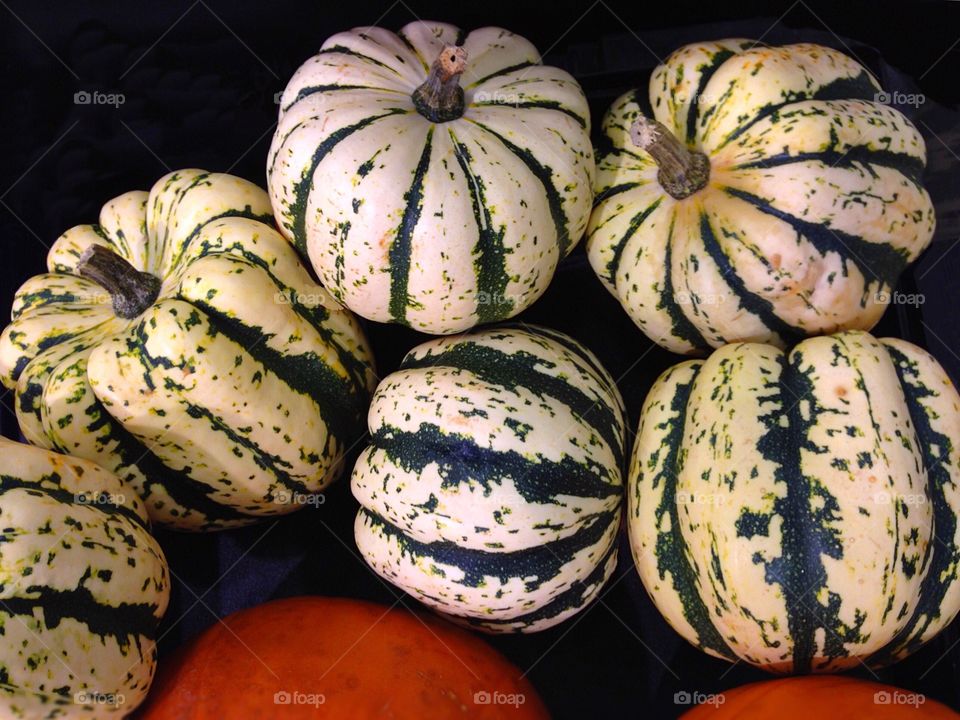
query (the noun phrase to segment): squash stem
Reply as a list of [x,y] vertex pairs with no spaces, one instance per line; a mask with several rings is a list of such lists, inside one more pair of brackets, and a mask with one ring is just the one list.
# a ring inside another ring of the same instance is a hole
[[664,190],[675,199],[683,199],[695,193],[707,184],[710,174],[710,165],[708,157],[701,152],[688,150],[661,122],[641,116],[634,122],[630,130],[631,141],[638,147],[651,155],[659,168],[658,179]]
[[157,299],[161,285],[160,279],[148,273],[136,270],[131,264],[104,246],[94,244],[87,248],[81,256],[77,268],[77,274],[99,284],[110,293],[114,312],[122,318],[129,319],[137,317],[149,307]]
[[433,64],[426,80],[412,93],[412,100],[418,112],[432,122],[439,123],[457,119],[463,115],[465,106],[464,93],[459,83],[460,75],[465,71],[467,56],[464,48],[449,44],[443,48]]

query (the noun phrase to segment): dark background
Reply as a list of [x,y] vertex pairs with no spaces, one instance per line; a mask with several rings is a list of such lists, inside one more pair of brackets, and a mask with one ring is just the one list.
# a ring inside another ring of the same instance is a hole
[[[498,24],[528,37],[545,53],[547,63],[563,66],[579,78],[591,102],[595,127],[612,99],[631,86],[645,87],[651,67],[682,43],[728,36],[759,37],[772,44],[810,40],[851,52],[873,69],[888,90],[923,93],[927,101],[918,108],[904,108],[926,137],[930,161],[927,181],[937,205],[939,224],[935,243],[902,282],[901,290],[925,295],[921,308],[892,307],[875,333],[900,335],[930,349],[956,379],[960,378],[960,324],[956,320],[960,251],[952,252],[960,236],[960,81],[960,2],[660,2],[603,3],[585,0],[527,3],[518,0],[302,3],[287,2],[47,3],[0,1],[0,259],[0,317],[8,317],[12,294],[23,280],[42,270],[46,249],[67,227],[96,220],[101,204],[126,190],[148,188],[166,171],[183,167],[228,171],[264,185],[265,158],[277,112],[274,97],[294,71],[334,31],[376,23],[394,30],[417,17],[449,21],[466,28]],[[619,569],[599,602],[568,622],[538,635],[492,639],[530,678],[555,716],[674,717],[686,708],[673,703],[676,691],[712,693],[768,676],[758,670],[709,659],[670,631],[644,594],[624,545]],[[326,504],[270,524],[217,535],[191,536],[159,532],[176,578],[172,604],[162,628],[164,653],[230,612],[273,598],[307,593],[352,596],[413,607],[417,604],[380,582],[357,557],[351,531],[356,505],[344,480],[328,493]],[[581,248],[563,263],[551,288],[521,319],[553,326],[586,343],[618,379],[634,423],[645,393],[656,376],[677,358],[651,346],[590,272]],[[891,683],[960,707],[956,624],[914,656],[875,675],[863,668],[854,674]],[[405,351],[424,338],[408,330],[367,324],[382,376],[394,369]],[[124,94],[120,108],[74,104],[74,93],[82,90]],[[5,394],[0,422],[4,434],[15,436],[11,394]]]

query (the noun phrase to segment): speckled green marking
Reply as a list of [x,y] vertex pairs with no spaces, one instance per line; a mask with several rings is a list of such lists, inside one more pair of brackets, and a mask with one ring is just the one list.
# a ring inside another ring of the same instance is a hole
[[[42,439],[57,451],[91,459],[117,473],[141,494],[154,521],[181,529],[206,530],[242,525],[295,509],[293,505],[276,499],[274,490],[283,489],[312,495],[336,477],[344,449],[360,435],[372,381],[368,352],[358,325],[311,281],[290,246],[274,229],[267,193],[237,177],[186,169],[161,178],[150,193],[129,193],[104,205],[105,226],[77,226],[58,238],[49,260],[58,272],[32,279],[15,303],[19,315],[0,345],[0,378],[17,392],[18,415],[26,437]],[[90,282],[73,277],[76,262],[90,244],[127,251],[129,263],[165,280],[160,298],[130,322],[110,312]],[[277,292],[250,299],[277,304],[266,316],[291,322],[289,333],[259,326],[234,290],[242,273],[249,273],[256,287]],[[193,381],[182,377],[237,390],[223,418],[191,393]],[[200,437],[181,438],[169,430],[189,422]],[[278,426],[295,410],[304,414],[288,433]],[[258,384],[269,384],[274,397],[253,402]],[[225,293],[205,269],[222,271]],[[120,239],[121,229],[139,226],[139,234]],[[173,331],[170,337],[157,338],[163,322]],[[318,439],[312,444],[304,427],[316,428]],[[134,421],[136,435],[124,424]],[[249,422],[238,413],[251,412]],[[145,401],[154,392],[157,403]]]
[[485,180],[475,173],[471,166],[472,157],[467,147],[459,142],[451,129],[449,133],[453,144],[455,156],[465,177],[471,180],[471,200],[478,233],[478,239],[474,251],[475,256],[474,265],[477,277],[477,302],[476,312],[479,322],[484,323],[502,319],[513,315],[514,302],[506,293],[510,278],[506,270],[506,258],[508,251],[504,244],[505,226],[496,227],[484,195]]
[[488,632],[533,632],[552,626],[578,611],[595,597],[616,564],[617,531],[622,505],[623,447],[626,441],[623,404],[612,379],[592,354],[572,338],[545,328],[509,325],[423,344],[410,352],[395,375],[388,376],[379,384],[370,413],[370,444],[355,466],[351,486],[362,508],[355,525],[357,547],[375,572],[434,608]]
[[704,351],[709,348],[709,344],[703,335],[685,314],[675,298],[675,290],[672,277],[673,267],[673,241],[674,223],[671,223],[670,229],[665,250],[665,270],[662,282],[662,290],[659,294],[657,307],[666,311],[672,324],[672,331],[677,337],[690,344],[695,351]]
[[957,485],[953,476],[957,471],[952,462],[955,440],[934,430],[931,424],[932,412],[921,403],[924,399],[936,397],[937,393],[926,385],[916,362],[894,347],[885,346],[894,363],[904,391],[906,401],[928,473],[927,494],[933,505],[935,538],[928,548],[929,557],[924,558],[926,572],[917,601],[909,620],[902,629],[888,644],[869,658],[871,664],[886,664],[915,651],[924,641],[923,635],[933,623],[940,619],[945,595],[957,578],[960,565],[960,547],[956,545],[957,518],[955,509],[947,503],[946,489]]
[[[811,664],[814,656],[819,655],[825,665],[834,659],[849,655],[843,642],[863,642],[865,638],[860,633],[865,617],[860,613],[855,624],[847,624],[840,617],[840,596],[828,588],[823,556],[839,561],[843,555],[841,539],[836,524],[839,519],[837,501],[820,479],[805,474],[801,460],[801,451],[820,454],[827,452],[826,448],[813,443],[807,438],[820,414],[827,411],[818,402],[810,376],[813,369],[805,366],[802,353],[795,350],[789,361],[782,355],[779,385],[760,401],[771,409],[761,420],[769,430],[758,442],[758,450],[763,457],[776,463],[775,480],[786,485],[786,494],[774,499],[772,515],[781,517],[782,555],[769,560],[753,559],[764,565],[766,582],[781,586],[788,611],[787,622],[793,642],[793,667],[796,672],[805,673],[815,669]],[[754,515],[754,521],[743,523],[744,537],[750,538],[749,532],[762,530],[759,516]],[[815,635],[820,628],[824,630],[822,648],[818,653]]]
[[[502,584],[513,578],[522,578],[527,592],[533,591],[559,575],[563,568],[578,552],[597,543],[602,539],[614,517],[614,513],[601,515],[574,534],[567,537],[532,548],[513,552],[492,552],[466,549],[449,542],[422,543],[414,540],[381,517],[361,508],[360,512],[368,523],[385,536],[391,538],[401,549],[402,553],[416,559],[427,558],[433,563],[456,567],[463,571],[465,577],[454,582],[471,587],[480,587],[487,577],[497,578]],[[609,548],[604,548],[604,556]]]
[[[5,493],[17,488],[21,488],[36,494],[41,494],[65,506],[77,504],[77,494],[65,490],[60,487],[60,477],[43,476],[34,481],[8,474],[0,473],[0,490]],[[122,516],[132,523],[148,529],[140,516],[125,505],[118,503],[109,493],[100,493],[95,496],[91,493],[98,510],[108,515],[116,514]]]
[[[611,198],[634,189],[641,186],[640,181],[632,181],[622,183],[602,189],[594,195],[593,203],[594,209]],[[598,157],[602,153],[598,150]],[[608,152],[616,152],[612,150]]]
[[222,213],[206,219],[195,227],[181,245],[178,254],[172,258],[171,264],[176,265],[180,263],[184,255],[190,247],[192,242],[203,230],[208,225],[215,221],[234,217],[245,218],[262,222],[269,225],[273,225],[274,219],[272,215],[259,215],[253,212],[249,206],[247,208],[241,209],[229,210]]
[[406,205],[401,222],[389,251],[389,260],[391,272],[389,312],[394,321],[405,324],[407,309],[410,303],[410,299],[408,291],[413,234],[422,212],[424,183],[430,163],[434,126],[427,131],[424,147],[415,170],[410,188],[404,195]]
[[[701,647],[709,649],[733,661],[737,657],[712,623],[709,609],[702,599],[698,588],[700,580],[688,557],[676,500],[677,464],[683,436],[689,398],[695,375],[687,384],[677,385],[670,409],[678,415],[667,426],[661,451],[666,453],[663,465],[663,471],[653,476],[651,483],[654,488],[664,485],[660,503],[656,511],[657,527],[667,529],[658,531],[655,550],[659,575],[662,582],[670,574],[673,588],[682,601],[684,617],[697,633],[697,640]],[[666,524],[663,519],[666,514],[670,521]]]
[[336,54],[341,54],[360,59],[397,74],[397,70],[388,64],[382,62],[370,56],[344,46],[336,45],[324,48],[319,51],[317,55]]
[[281,354],[259,340],[265,335],[262,328],[246,325],[221,313],[201,302],[195,302],[196,306],[204,310],[207,321],[215,331],[227,337],[256,361],[282,379],[291,389],[314,399],[320,414],[331,435],[343,446],[351,445],[359,435],[357,429],[360,425],[369,400],[356,381],[349,381],[336,373],[313,352],[303,355]]
[[581,116],[557,101],[553,100],[542,99],[536,100],[512,101],[505,99],[494,98],[492,100],[480,102],[474,102],[473,104],[478,107],[491,106],[505,106],[519,109],[532,108],[547,109],[563,113],[572,118],[582,127],[586,129],[587,125],[587,121]]
[[[689,145],[696,141],[697,126],[700,116],[702,102],[699,101],[704,97],[707,84],[719,68],[728,60],[737,54],[732,50],[726,49],[719,49],[710,59],[708,63],[698,68],[700,76],[696,90],[687,115],[686,130],[686,141]],[[751,45],[741,45],[744,50]]]
[[615,245],[613,255],[607,264],[606,269],[606,277],[609,282],[615,283],[618,269],[620,265],[623,253],[627,245],[632,238],[651,214],[659,207],[663,199],[659,198],[648,206],[638,212],[632,217],[627,230]]
[[325,84],[323,85],[315,85],[302,87],[298,92],[295,98],[287,105],[282,110],[288,110],[295,104],[305,98],[315,94],[340,91],[355,90],[376,90],[382,92],[397,92],[396,90],[368,85],[348,84]]
[[385,451],[389,459],[404,470],[420,473],[430,464],[437,465],[445,487],[473,483],[483,486],[485,496],[497,491],[496,485],[512,482],[525,501],[536,503],[562,503],[560,496],[599,498],[619,497],[622,488],[605,480],[607,469],[597,466],[583,465],[566,456],[555,462],[538,453],[534,459],[515,451],[498,451],[480,446],[472,437],[445,431],[435,424],[422,423],[415,433],[384,425],[371,434],[371,446]]
[[[643,411],[637,443],[638,455],[630,474],[630,536],[641,577],[656,602],[684,637],[708,651],[780,672],[807,673],[890,663],[917,649],[956,615],[959,603],[952,596],[960,565],[953,488],[957,475],[955,445],[944,429],[955,426],[960,399],[939,367],[924,352],[898,340],[877,340],[860,331],[802,341],[788,355],[771,347],[743,343],[726,346],[705,361],[685,362],[660,377]],[[689,494],[709,493],[710,506],[678,498],[678,488]],[[876,584],[872,596],[857,585]],[[744,423],[759,424],[760,432],[745,429]]]
[[776,114],[789,105],[807,100],[833,100],[856,99],[874,102],[880,90],[871,76],[864,70],[855,77],[841,77],[819,86],[813,84],[804,92],[794,94],[782,102],[766,105],[739,126],[720,143],[716,149],[721,149],[741,136],[757,123]]
[[563,208],[563,200],[554,183],[554,173],[550,167],[542,163],[528,150],[520,147],[487,125],[474,121],[477,126],[496,138],[512,153],[519,158],[530,171],[541,183],[546,194],[550,210],[556,229],[556,234],[560,255],[564,256],[570,246],[577,239],[570,237],[567,218]]
[[477,80],[472,81],[467,87],[475,87],[483,84],[493,79],[517,72],[537,65],[538,63],[526,61],[499,69]]
[[[654,341],[677,354],[699,354],[708,348],[745,340],[788,346],[806,337],[842,329],[865,328],[880,316],[879,292],[894,287],[901,272],[931,242],[935,224],[932,203],[921,182],[926,155],[923,138],[908,118],[876,101],[883,90],[865,68],[834,50],[805,44],[770,49],[752,41],[727,39],[681,47],[653,71],[648,93],[639,89],[625,92],[607,112],[597,150],[594,211],[588,229],[588,258],[593,269],[638,326]],[[641,116],[658,119],[676,141],[642,149],[632,139],[631,129]],[[687,196],[681,167],[686,161],[700,179],[705,159],[709,165],[709,180]],[[669,254],[670,245],[684,250],[656,274],[648,263]],[[665,149],[668,144],[682,161],[664,176]],[[669,278],[684,300],[663,296],[664,277]],[[655,214],[644,220],[644,211],[659,199],[666,201]]]
[[156,631],[169,600],[169,572],[159,546],[150,534],[143,508],[132,489],[101,468],[85,461],[0,439],[0,542],[5,572],[1,582],[0,631],[7,652],[0,666],[0,682],[3,686],[0,715],[13,719],[116,715],[117,708],[76,704],[76,694],[84,690],[122,697],[125,711],[133,710],[145,697],[156,663]]
[[[700,220],[700,230],[704,248],[717,267],[718,272],[725,280],[737,296],[740,306],[756,316],[786,343],[798,342],[806,336],[803,330],[789,324],[777,314],[771,302],[760,295],[748,290],[743,280],[737,273],[718,240],[708,217],[703,213]],[[720,231],[726,233],[726,229],[721,227]]]
[[[339,361],[347,370],[359,388],[364,384],[369,365],[343,345],[329,325],[330,312],[323,304],[307,305],[303,303],[295,289],[286,286],[274,273],[269,263],[262,257],[239,244],[212,248],[205,242],[198,257],[203,257],[216,252],[237,255],[266,273],[286,299],[287,304],[301,317],[308,322],[325,342],[327,346],[333,348]],[[193,304],[204,307],[213,312],[212,306],[197,300],[189,299]],[[250,337],[245,348],[257,338]]]
[[82,586],[71,590],[58,590],[49,586],[28,585],[23,591],[28,597],[19,596],[4,599],[0,611],[15,617],[33,618],[42,613],[46,629],[57,629],[65,618],[69,618],[82,623],[90,634],[104,639],[113,638],[124,649],[138,636],[153,636],[156,627],[155,606],[145,603],[123,603],[117,606],[106,606],[98,602],[89,589]]
[[311,161],[301,178],[294,188],[293,193],[294,200],[289,207],[289,213],[293,220],[292,231],[296,247],[304,258],[308,257],[306,231],[306,216],[308,199],[313,181],[313,176],[321,161],[342,141],[354,133],[363,129],[383,118],[408,112],[400,108],[394,108],[378,115],[369,117],[333,132],[314,151]]
[[727,188],[726,192],[751,204],[764,213],[784,221],[796,230],[798,234],[808,240],[823,255],[833,252],[837,253],[847,262],[853,263],[868,280],[878,280],[888,286],[893,286],[906,267],[907,261],[904,251],[887,244],[874,243],[834,228],[808,222],[777,209],[763,199],[739,190]]
[[574,415],[593,425],[622,464],[624,453],[614,409],[592,398],[570,381],[538,371],[538,366],[549,368],[549,363],[538,357],[525,352],[509,354],[495,348],[477,344],[463,343],[439,353],[429,352],[418,358],[408,356],[401,364],[401,369],[448,366],[456,367],[474,374],[485,382],[496,384],[511,390],[522,387],[541,397],[548,396],[556,399],[568,407]]
[[591,573],[581,580],[574,580],[568,588],[537,609],[508,620],[478,620],[471,618],[457,618],[481,630],[497,630],[519,632],[545,622],[549,623],[559,616],[585,607],[599,592],[608,578],[610,571],[608,564],[616,556],[616,547],[612,546]]
[[782,152],[753,161],[742,163],[736,166],[736,170],[759,169],[766,169],[813,160],[819,162],[828,167],[839,167],[851,169],[875,166],[894,169],[916,184],[920,184],[924,170],[924,163],[919,159],[911,155],[863,146],[842,149],[822,149],[815,152],[797,153]]
[[[181,510],[175,508],[170,511],[176,516],[189,512],[200,515],[204,520],[198,524],[199,529],[216,529],[224,524],[250,524],[256,517],[217,502],[212,496],[214,488],[190,478],[191,467],[177,470],[166,465],[121,424],[112,418],[100,402],[95,400],[87,409],[87,414],[91,419],[86,428],[88,432],[97,435],[97,444],[105,450],[108,446],[119,460],[118,474],[123,475],[125,470],[136,468],[146,479],[138,490],[148,500],[154,493],[154,486],[161,488]],[[135,476],[129,476],[130,482],[137,483]]]

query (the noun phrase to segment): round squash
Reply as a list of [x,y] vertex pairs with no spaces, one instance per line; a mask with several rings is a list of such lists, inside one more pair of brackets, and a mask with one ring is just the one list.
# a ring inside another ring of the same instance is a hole
[[353,599],[301,597],[274,601],[227,616],[164,662],[141,718],[147,720],[251,720],[279,718],[345,717],[354,718],[545,718],[549,717],[531,685],[516,668],[480,639],[437,619]]
[[773,717],[782,720],[808,720],[812,718],[869,718],[873,720],[956,720],[960,715],[947,707],[920,694],[884,684],[835,675],[824,675],[777,679],[745,685],[715,696],[712,702],[699,705],[682,716],[684,720],[768,720]]
[[359,436],[373,381],[370,352],[358,323],[313,281],[291,247],[273,228],[266,192],[237,177],[183,169],[161,178],[150,192],[127,192],[103,206],[99,224],[78,226],[61,235],[48,253],[48,273],[28,279],[15,296],[12,322],[0,336],[0,381],[16,391],[16,410],[22,433],[31,443],[98,462],[135,486],[154,522],[186,531],[238,526],[304,506],[302,497],[322,490],[340,472],[343,450]]
[[810,44],[767,47],[748,40],[735,39],[694,44],[679,49],[654,71],[649,83],[651,118],[639,90],[619,97],[603,119],[604,151],[598,152],[597,199],[588,230],[587,251],[593,269],[631,317],[653,341],[674,352],[694,354],[735,341],[765,342],[785,346],[809,336],[849,329],[869,330],[880,320],[901,271],[930,244],[935,224],[933,205],[921,182],[926,159],[923,137],[901,113],[878,102],[883,90],[863,66],[835,50]]
[[377,573],[433,608],[471,626],[491,632],[532,632],[547,628],[576,613],[595,597],[617,563],[616,537],[621,514],[625,429],[624,405],[614,382],[592,353],[566,335],[540,327],[498,327],[420,345],[408,353],[397,371],[380,381],[369,414],[370,445],[359,458],[352,475],[352,492],[361,504],[354,533],[360,553]]
[[851,331],[802,341],[788,354],[770,345],[744,343],[725,346],[703,361],[688,361],[671,368],[658,379],[644,403],[629,476],[628,525],[633,554],[642,581],[660,611],[683,637],[714,656],[747,662],[771,671],[802,673],[890,663],[909,654],[947,625],[960,609],[958,510],[960,499],[960,397],[936,359],[908,342]]
[[367,319],[404,324],[427,333],[448,334],[516,315],[544,293],[559,261],[578,243],[589,218],[594,172],[589,110],[579,84],[565,71],[543,65],[533,44],[501,28],[482,28],[468,34],[445,23],[414,21],[396,33],[372,26],[335,34],[294,74],[282,96],[278,124],[268,156],[268,188],[281,230],[309,258],[324,286],[344,304]]
[[170,588],[167,564],[162,551],[149,532],[147,514],[135,491],[115,476],[91,462],[0,438],[0,565],[3,579],[0,585],[0,716],[5,718],[82,717],[118,716],[133,711],[146,695],[156,668],[155,630],[167,607]]

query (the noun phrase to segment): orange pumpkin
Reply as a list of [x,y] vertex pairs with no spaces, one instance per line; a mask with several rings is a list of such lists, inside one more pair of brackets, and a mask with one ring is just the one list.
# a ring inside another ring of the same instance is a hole
[[863,717],[872,720],[935,720],[960,718],[959,714],[947,707],[920,694],[892,686],[835,675],[823,675],[787,678],[749,684],[715,696],[708,696],[703,703],[683,715],[683,720],[767,720],[772,717],[781,720],[855,720]]
[[274,601],[230,615],[160,663],[159,672],[141,717],[145,720],[256,720],[260,718],[545,718],[549,716],[531,685],[522,676],[520,671],[479,638],[444,621],[362,601],[337,598],[301,597]]

